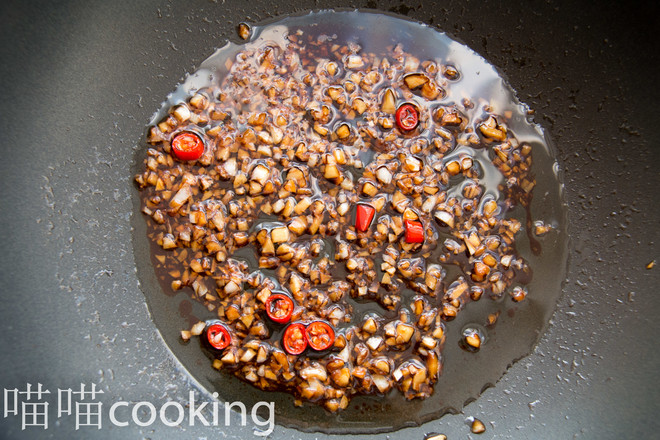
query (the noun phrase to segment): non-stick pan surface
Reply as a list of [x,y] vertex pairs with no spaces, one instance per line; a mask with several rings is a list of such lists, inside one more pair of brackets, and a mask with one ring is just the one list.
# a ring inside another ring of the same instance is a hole
[[[169,427],[157,421],[149,426],[117,427],[107,419],[107,408],[116,402],[149,402],[160,408],[166,400],[186,401],[193,390],[202,402],[201,391],[176,364],[151,320],[137,278],[131,237],[132,193],[131,161],[150,117],[174,86],[227,39],[236,39],[235,26],[240,21],[256,21],[309,8],[308,2],[198,2],[3,2],[0,8],[0,76],[2,80],[0,188],[0,278],[2,289],[0,315],[0,387],[9,390],[40,384],[52,393],[41,398],[50,403],[49,428],[21,426],[21,416],[2,411],[0,438],[190,438],[252,438],[255,425],[249,417],[244,427],[234,413],[226,427],[189,426]],[[645,268],[652,260],[660,260],[658,249],[660,143],[657,139],[659,56],[657,7],[641,3],[580,5],[569,2],[326,2],[314,3],[313,8],[366,7],[399,13],[452,33],[502,70],[554,141],[564,175],[570,214],[571,255],[564,291],[551,325],[532,354],[513,365],[501,380],[458,414],[389,434],[389,438],[422,438],[428,432],[444,432],[451,440],[470,436],[465,420],[472,415],[486,422],[485,438],[651,438],[658,430],[660,355],[658,351],[659,267]],[[79,389],[81,382],[104,391],[94,399],[105,406],[102,428],[77,426],[73,415],[57,417],[57,389]],[[277,426],[271,439],[321,437]]]

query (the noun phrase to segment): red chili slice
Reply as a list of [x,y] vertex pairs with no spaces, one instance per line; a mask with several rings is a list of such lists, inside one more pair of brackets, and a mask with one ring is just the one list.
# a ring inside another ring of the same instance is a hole
[[204,144],[201,138],[193,132],[180,132],[172,138],[171,145],[174,156],[178,159],[184,161],[190,161],[199,159],[202,155],[204,151]]
[[405,241],[408,243],[424,243],[424,230],[423,226],[420,221],[405,220]]
[[304,325],[300,323],[289,324],[284,333],[283,340],[283,346],[286,352],[292,355],[299,355],[305,350],[308,344]]
[[414,105],[410,104],[402,104],[397,110],[395,115],[396,123],[400,130],[404,132],[408,132],[416,128],[418,124],[419,120],[419,114],[417,109]]
[[283,294],[271,294],[266,301],[266,311],[269,318],[273,321],[279,323],[287,323],[291,318],[294,308],[294,304],[291,298]]
[[210,345],[214,348],[218,350],[222,350],[228,346],[231,342],[231,336],[229,332],[225,326],[221,324],[213,324],[208,327],[206,333],[207,339]]
[[317,351],[325,350],[329,348],[334,344],[335,338],[335,333],[333,328],[328,323],[321,321],[315,321],[307,326],[306,330],[308,342],[311,348]]
[[373,219],[375,214],[375,210],[372,206],[364,204],[358,204],[356,211],[356,229],[359,231],[364,232],[368,230],[371,223]]

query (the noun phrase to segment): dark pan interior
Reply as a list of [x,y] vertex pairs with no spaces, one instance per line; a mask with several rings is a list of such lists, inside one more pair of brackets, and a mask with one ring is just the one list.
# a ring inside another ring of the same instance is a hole
[[[94,383],[105,392],[99,399],[106,407],[117,401],[150,401],[158,408],[168,399],[185,402],[193,389],[201,402],[201,390],[178,366],[151,320],[138,282],[131,236],[133,158],[149,118],[183,77],[228,39],[237,40],[234,27],[241,21],[256,21],[309,8],[308,2],[168,1],[1,2],[0,8],[0,70],[5,98],[0,113],[3,159],[0,163],[0,221],[4,251],[0,255],[1,298],[0,383],[8,389],[39,382],[49,389],[51,406],[55,408],[57,389]],[[659,266],[646,270],[647,263],[657,259],[660,149],[656,105],[660,96],[656,83],[660,73],[657,6],[650,2],[585,4],[515,1],[507,2],[317,2],[313,8],[366,7],[398,13],[450,32],[500,69],[554,141],[565,178],[571,233],[570,263],[562,297],[549,329],[531,355],[513,365],[501,380],[458,414],[389,434],[389,438],[422,438],[428,432],[443,432],[451,438],[465,438],[470,431],[464,420],[473,416],[485,421],[487,438],[650,438],[660,427],[657,417],[659,356],[657,348]],[[58,418],[52,407],[49,429],[21,428],[20,417],[0,418],[0,438],[252,438],[254,425],[249,418],[245,427],[234,413],[226,427],[139,425],[117,428],[105,419],[102,428],[76,428],[72,417]],[[319,436],[277,426],[271,438],[315,438]]]

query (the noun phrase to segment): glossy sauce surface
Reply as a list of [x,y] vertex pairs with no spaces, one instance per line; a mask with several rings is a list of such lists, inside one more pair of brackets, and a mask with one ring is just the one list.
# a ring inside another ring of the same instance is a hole
[[[566,258],[565,208],[562,201],[561,187],[551,147],[539,127],[530,122],[526,107],[520,104],[496,70],[468,48],[444,35],[424,26],[383,15],[354,12],[322,12],[299,17],[290,17],[276,23],[255,28],[252,40],[244,46],[230,44],[211,57],[173,93],[153,122],[159,122],[171,106],[184,101],[197,90],[222,81],[227,74],[226,61],[245,48],[282,47],[286,46],[285,35],[297,33],[298,28],[312,35],[327,35],[333,42],[358,44],[362,51],[376,54],[385,53],[397,44],[421,60],[437,60],[438,64],[455,66],[460,76],[448,82],[445,95],[430,105],[457,106],[473,125],[473,133],[487,113],[506,115],[508,129],[518,141],[531,145],[533,158],[532,173],[536,179],[535,198],[511,207],[505,217],[516,218],[523,226],[516,238],[516,249],[534,271],[518,274],[517,283],[526,285],[529,295],[525,301],[515,304],[506,294],[495,300],[486,298],[469,303],[456,319],[445,324],[447,339],[443,353],[444,369],[435,386],[435,393],[424,400],[406,401],[400,393],[392,392],[385,398],[374,396],[358,396],[345,411],[329,417],[321,408],[308,405],[295,409],[290,398],[253,389],[237,382],[234,378],[219,376],[187,346],[180,346],[172,334],[179,334],[160,302],[170,301],[179,307],[182,319],[179,330],[198,320],[210,319],[207,311],[197,303],[187,306],[189,292],[173,292],[170,287],[171,278],[164,272],[158,273],[162,288],[145,288],[154,320],[182,364],[209,390],[216,391],[226,400],[259,401],[276,396],[277,421],[300,429],[333,432],[365,432],[386,431],[436,418],[448,411],[456,411],[500,378],[509,364],[529,353],[549,319],[560,291]],[[489,197],[502,202],[503,175],[493,163],[494,152],[489,148],[458,144],[442,158],[444,163],[467,156],[471,157],[483,192],[482,201]],[[371,313],[387,318],[395,318],[398,310],[388,310],[371,301],[355,301],[352,319],[356,324]],[[478,327],[483,344],[478,351],[462,350],[466,331]],[[247,247],[234,252],[234,257],[242,258],[253,270],[258,270],[258,256]],[[460,268],[462,256],[456,256],[457,264],[443,265],[448,283],[465,274]],[[466,182],[458,175],[451,178],[447,190],[448,197],[462,195]],[[533,219],[555,226],[550,233],[538,238],[531,232]],[[277,220],[274,216],[260,215],[256,223],[265,228]],[[365,167],[374,159],[374,150],[358,152]],[[435,263],[443,252],[443,246],[436,246],[426,257]],[[313,195],[320,196],[328,189],[326,183],[315,181]],[[341,264],[331,271],[334,278],[341,279],[347,275]],[[350,168],[351,178],[357,183],[362,176],[364,169]],[[153,265],[160,266],[156,256],[162,250],[152,242]],[[411,99],[422,109],[429,109],[429,103],[417,97]],[[325,237],[325,253],[333,254],[334,243]],[[400,295],[410,299],[414,293],[405,287]],[[498,316],[496,323],[489,323],[488,316]],[[273,339],[279,338],[279,330],[273,329]],[[396,214],[388,206],[383,213]],[[174,297],[164,299],[162,290]],[[138,246],[146,240],[138,236]]]

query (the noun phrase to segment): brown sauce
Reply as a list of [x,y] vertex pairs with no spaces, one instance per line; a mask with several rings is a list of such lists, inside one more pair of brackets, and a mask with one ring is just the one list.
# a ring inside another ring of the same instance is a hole
[[[566,259],[566,213],[551,147],[496,70],[468,48],[427,27],[383,15],[355,12],[322,12],[252,28],[252,40],[243,46],[230,44],[208,59],[169,99],[154,118],[148,141],[154,146],[137,170],[143,208],[147,208],[147,227],[136,227],[136,246],[148,242],[152,268],[140,267],[143,282],[154,269],[161,287],[145,288],[155,321],[177,357],[202,384],[228,400],[277,400],[278,422],[305,430],[351,433],[385,431],[422,422],[456,410],[499,379],[509,365],[529,352],[548,320],[560,291]],[[319,318],[332,324],[338,337],[333,349],[288,356],[293,379],[282,376],[283,367],[270,365],[272,352],[280,351],[283,326],[269,321],[262,311],[264,290],[291,294],[298,307],[293,320],[306,323]],[[163,301],[173,302],[180,315],[179,330],[190,328],[196,321],[224,321],[237,338],[228,350],[241,359],[251,343],[266,348],[271,376],[253,360],[226,363],[225,353],[176,343],[177,331]],[[171,137],[181,130],[196,132],[205,141],[207,156],[196,162],[178,162],[170,153]],[[419,110],[420,125],[411,132],[401,131],[386,104],[387,89],[394,92],[396,106],[412,102]],[[306,403],[296,409],[290,396],[261,392],[215,372],[192,351],[203,352],[219,367],[262,389],[287,391]],[[355,210],[358,203],[369,203],[377,212],[368,232],[355,231]],[[406,243],[404,220],[420,221],[426,230],[423,244]],[[284,215],[275,206],[280,198],[312,203],[299,214]],[[194,178],[193,193],[181,207],[170,203],[190,175]],[[275,240],[273,230],[289,227],[288,237],[272,252],[264,251],[265,243]],[[538,240],[533,236],[532,221],[538,219],[556,227]],[[236,184],[236,173],[227,179],[227,158],[235,160],[246,181]],[[465,336],[477,327],[483,345],[476,350],[465,345]],[[410,87],[405,77],[422,74],[433,87]],[[388,336],[388,323],[395,328],[413,327],[413,337]],[[294,169],[301,170],[306,184],[284,188]],[[299,373],[319,366],[328,377],[312,381]],[[350,385],[342,387],[338,369],[351,371]],[[221,212],[224,227],[208,226],[216,212]],[[266,179],[252,178],[258,165],[269,171]],[[227,287],[235,275],[242,276],[239,290]],[[488,316],[505,311],[494,326],[488,326]],[[364,330],[370,316],[378,324],[375,332]],[[383,338],[378,348],[365,347],[372,337]],[[287,259],[283,245],[302,255]],[[379,72],[376,81],[361,83],[371,72]],[[164,250],[164,239],[169,233],[175,245]],[[356,97],[366,104],[367,110],[356,111]],[[232,318],[227,309],[237,306],[240,317]],[[387,371],[378,369],[376,361],[386,359]],[[176,115],[178,106],[185,106],[190,115]],[[292,276],[303,280],[305,286],[296,289]],[[387,166],[391,181],[377,171]],[[330,88],[339,88],[339,99],[331,97]],[[206,239],[195,245],[195,230]],[[286,93],[281,83],[299,87]],[[348,135],[338,130],[344,123],[351,129]],[[169,185],[155,180],[172,175]],[[519,301],[522,286],[529,297]],[[304,218],[305,227],[291,224]],[[329,416],[321,406],[339,414]],[[207,245],[212,235],[219,244]],[[423,203],[436,198],[430,209]],[[268,183],[274,190],[264,195]]]

